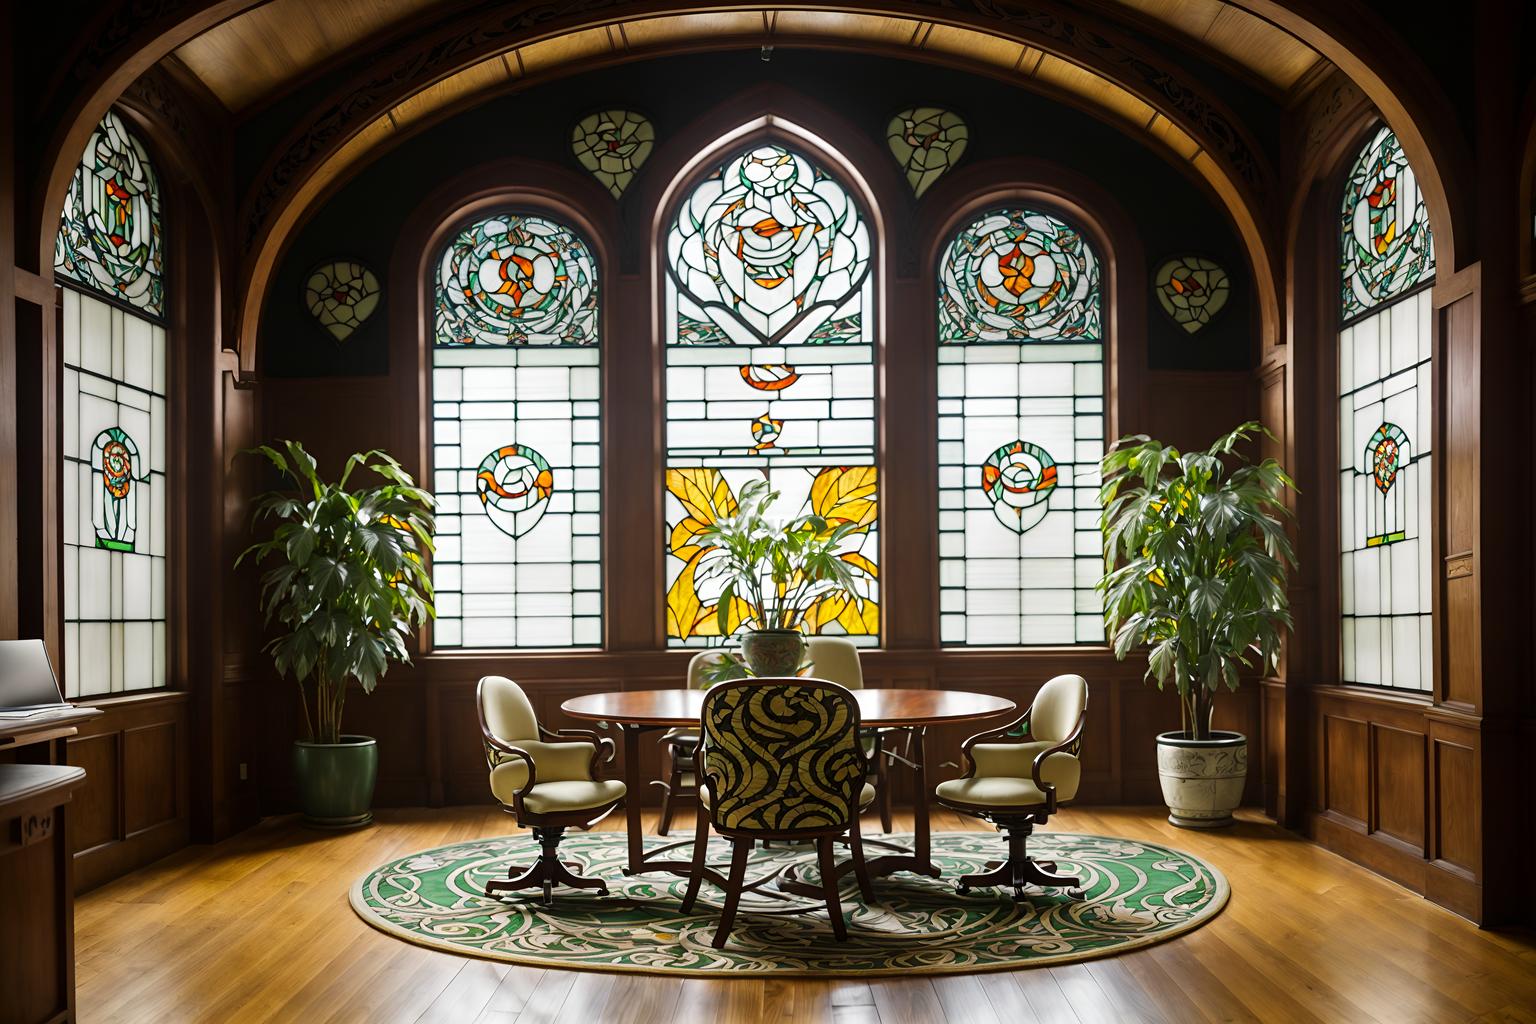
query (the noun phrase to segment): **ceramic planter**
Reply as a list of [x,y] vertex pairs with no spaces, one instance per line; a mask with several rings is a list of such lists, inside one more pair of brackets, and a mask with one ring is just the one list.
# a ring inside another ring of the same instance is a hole
[[1240,805],[1246,779],[1247,753],[1246,737],[1236,732],[1213,731],[1209,740],[1188,739],[1186,732],[1166,732],[1158,736],[1158,767],[1163,796],[1170,812],[1169,821],[1174,825],[1187,828],[1218,828],[1233,824],[1232,812]]
[[332,744],[295,741],[293,748],[293,768],[305,824],[319,828],[342,829],[367,825],[372,819],[371,805],[377,775],[378,755],[376,740],[370,737],[355,735],[342,735],[340,743]]
[[742,641],[742,657],[752,674],[759,677],[790,677],[795,675],[802,661],[805,643],[800,631],[788,629],[771,629],[747,632]]

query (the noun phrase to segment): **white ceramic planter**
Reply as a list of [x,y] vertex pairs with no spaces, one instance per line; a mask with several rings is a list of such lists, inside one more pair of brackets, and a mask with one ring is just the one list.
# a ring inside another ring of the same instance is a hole
[[1239,733],[1214,731],[1210,740],[1191,740],[1182,732],[1171,732],[1158,735],[1158,767],[1163,795],[1170,812],[1168,821],[1177,826],[1191,828],[1218,828],[1232,824],[1232,812],[1240,805],[1246,779],[1247,757],[1246,737]]

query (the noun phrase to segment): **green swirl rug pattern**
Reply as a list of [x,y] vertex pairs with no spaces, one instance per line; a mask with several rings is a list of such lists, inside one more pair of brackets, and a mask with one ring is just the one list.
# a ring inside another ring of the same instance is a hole
[[[776,882],[746,894],[732,935],[724,950],[711,949],[722,893],[706,881],[694,914],[678,911],[687,881],[662,873],[626,878],[621,871],[627,853],[622,833],[567,833],[560,855],[608,881],[610,896],[558,889],[551,909],[522,893],[486,898],[483,883],[531,861],[537,847],[527,834],[471,841],[410,854],[375,869],[356,882],[350,904],[368,923],[398,938],[442,950],[514,963],[551,967],[657,973],[804,976],[971,972],[1054,964],[1110,955],[1170,938],[1205,923],[1224,906],[1230,889],[1222,873],[1190,854],[1144,841],[1065,833],[1038,833],[1030,839],[1031,853],[1085,879],[1083,900],[1035,889],[1017,904],[1008,891],[989,889],[958,896],[951,880],[1000,857],[1005,841],[992,833],[935,833],[932,860],[943,870],[943,880],[902,873],[875,881],[876,902],[863,905],[850,875],[842,891],[850,941],[834,941],[823,903],[778,891]],[[770,873],[816,882],[813,848],[778,845],[753,850],[748,882]],[[711,865],[728,863],[729,846],[716,838],[708,851]],[[880,839],[905,844],[912,837],[893,834]]]

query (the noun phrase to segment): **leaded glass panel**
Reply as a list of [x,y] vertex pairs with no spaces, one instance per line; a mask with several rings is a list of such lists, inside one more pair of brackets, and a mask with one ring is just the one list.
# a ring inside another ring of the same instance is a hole
[[1102,603],[1094,588],[1104,569],[1096,499],[1105,432],[1101,297],[1097,256],[1076,229],[1047,214],[1021,208],[988,213],[961,231],[945,250],[939,266],[938,432],[939,474],[940,635],[945,645],[1001,646],[1103,642]]
[[572,134],[572,150],[578,160],[616,199],[620,198],[653,148],[655,133],[650,121],[642,115],[631,111],[615,109],[591,114],[574,126]]
[[714,611],[721,584],[698,579],[699,569],[715,552],[697,537],[698,528],[734,508],[736,492],[751,478],[766,478],[782,495],[773,513],[785,517],[812,510],[833,520],[858,524],[844,544],[843,558],[868,587],[863,612],[833,597],[817,603],[806,619],[808,632],[846,634],[865,644],[878,639],[878,502],[869,231],[857,203],[842,184],[803,155],[778,146],[758,146],[727,160],[696,185],[683,203],[667,236],[666,344],[666,628],[670,645],[721,643]]
[[1429,291],[1421,291],[1343,328],[1339,342],[1339,405],[1341,677],[1344,682],[1425,691],[1432,687],[1431,442],[1432,428],[1431,299]]
[[1432,279],[1435,272],[1433,246],[1427,210],[1413,172],[1393,131],[1382,125],[1362,151],[1349,173],[1341,214],[1341,295],[1343,319],[1349,320]]
[[64,654],[66,695],[74,699],[166,686],[166,349],[164,328],[88,293],[65,287],[63,296],[63,516],[65,621]]
[[117,113],[108,110],[92,135],[69,187],[55,242],[55,274],[106,294],[157,318],[164,316],[163,302],[160,197],[157,176],[141,142],[131,133]]
[[954,112],[934,107],[917,107],[904,110],[893,116],[887,127],[887,145],[918,198],[961,159],[968,143],[969,131],[964,119]]
[[508,212],[473,224],[451,242],[439,260],[433,356],[433,483],[440,509],[432,574],[437,594],[434,646],[442,648],[568,647],[601,645],[600,430],[599,300],[596,265],[588,245],[567,227],[545,217]]

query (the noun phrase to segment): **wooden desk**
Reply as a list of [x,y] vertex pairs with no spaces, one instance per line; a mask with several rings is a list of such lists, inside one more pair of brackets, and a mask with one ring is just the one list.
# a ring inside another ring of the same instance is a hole
[[[937,724],[978,720],[1014,711],[1017,704],[1005,698],[972,692],[920,689],[870,689],[851,691],[860,708],[860,726],[909,730],[912,736],[911,763],[914,773],[914,842],[912,851],[869,858],[866,864],[871,874],[884,875],[901,870],[939,877],[939,870],[931,861],[928,791],[924,745],[926,727]],[[628,846],[627,875],[662,870],[687,877],[691,872],[691,861],[662,859],[667,852],[693,843],[692,839],[644,851],[640,805],[639,741],[644,731],[677,726],[698,727],[706,691],[680,688],[664,690],[622,691],[585,695],[565,701],[561,709],[572,718],[617,724],[624,733],[624,772]],[[723,883],[712,869],[706,869],[706,878]]]
[[102,713],[86,707],[37,719],[0,720],[0,994],[0,1024],[33,1024],[75,1020],[73,858],[66,807],[87,776],[83,769],[64,764],[65,740],[76,733],[77,724]]

